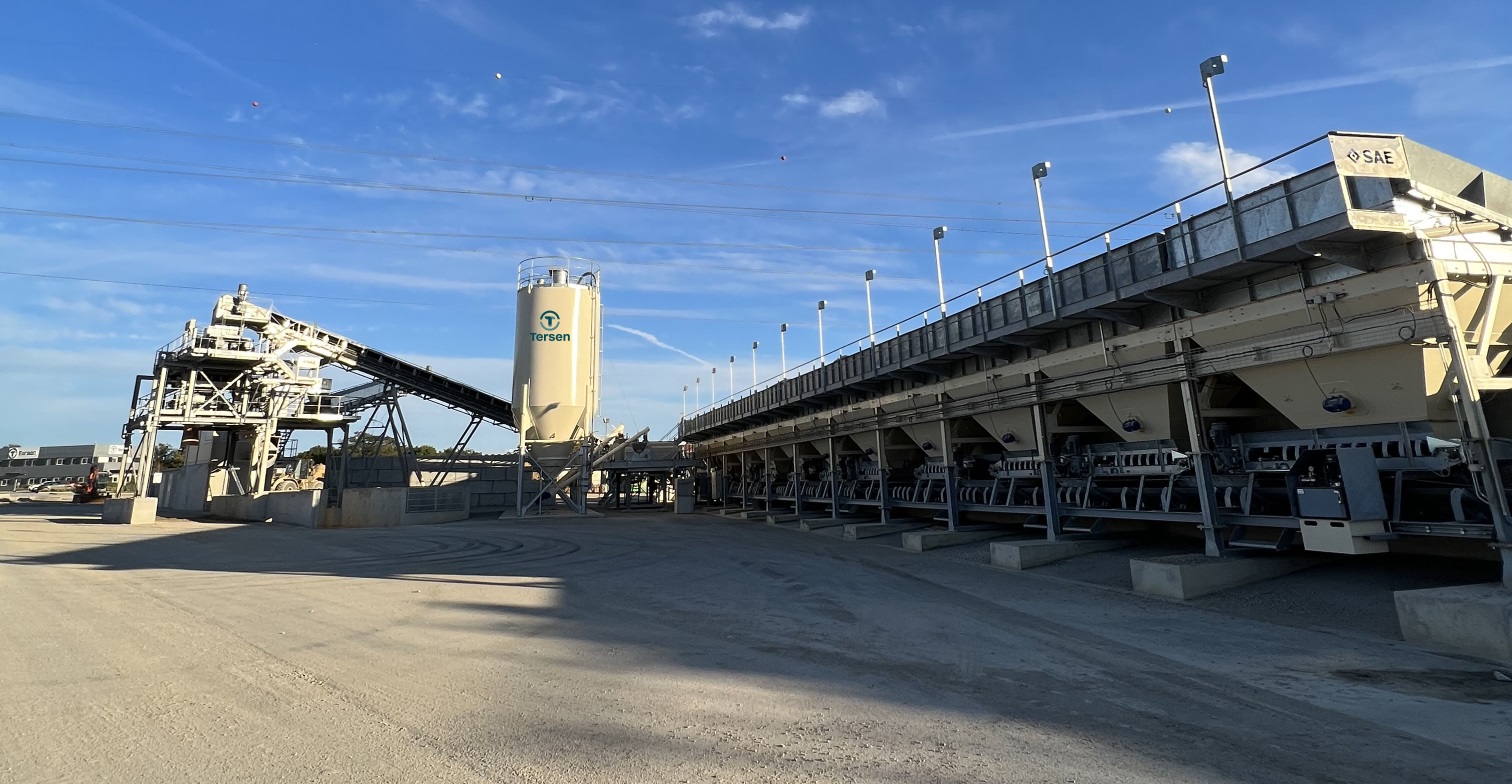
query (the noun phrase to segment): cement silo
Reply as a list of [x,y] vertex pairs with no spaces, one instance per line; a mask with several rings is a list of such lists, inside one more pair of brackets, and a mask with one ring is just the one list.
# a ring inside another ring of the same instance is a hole
[[527,450],[548,481],[554,479],[593,434],[600,384],[601,317],[600,268],[589,260],[561,257],[542,257],[521,261],[518,278],[513,389],[515,421]]

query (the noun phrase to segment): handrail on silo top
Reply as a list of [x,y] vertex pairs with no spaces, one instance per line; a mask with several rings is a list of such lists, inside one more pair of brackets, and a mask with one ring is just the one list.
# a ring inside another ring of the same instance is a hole
[[543,286],[571,286],[594,289],[599,288],[601,280],[601,268],[598,263],[588,259],[564,256],[544,256],[525,259],[519,263],[517,278],[517,288],[522,289]]

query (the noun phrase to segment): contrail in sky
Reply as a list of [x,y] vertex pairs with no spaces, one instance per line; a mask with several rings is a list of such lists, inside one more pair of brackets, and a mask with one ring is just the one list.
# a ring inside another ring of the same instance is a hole
[[94,4],[111,14],[126,22],[157,41],[183,54],[190,56],[215,71],[262,91],[269,89],[262,84],[235,71],[191,44],[173,35],[140,17],[106,0],[91,0]]
[[[1221,100],[1225,103],[1259,100],[1374,84],[1394,80],[1483,70],[1512,66],[1512,55],[1484,59],[1398,68],[1358,74],[1297,82],[1223,95]],[[1204,100],[1191,100],[1130,108],[1106,110],[1069,116],[1028,121],[939,135],[932,140],[960,139],[1104,121],[1148,114],[1162,113],[1167,109],[1194,109],[1207,105]]]
[[640,330],[613,324],[605,324],[606,327],[638,336],[654,345],[682,355],[707,367],[710,363],[703,359],[686,351],[666,343],[661,340],[653,334]]

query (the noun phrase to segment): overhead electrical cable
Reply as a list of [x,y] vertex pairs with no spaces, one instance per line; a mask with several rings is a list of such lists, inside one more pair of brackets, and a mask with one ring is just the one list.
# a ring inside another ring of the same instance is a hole
[[[524,164],[484,159],[369,149],[308,142],[241,136],[53,116],[13,111],[0,111],[0,117],[173,136],[375,157],[414,160],[604,177],[632,179],[714,187],[726,187],[869,198],[965,204],[999,207],[1035,208],[1035,203],[992,200],[976,200],[945,197],[859,191],[706,179],[669,175],[644,174],[536,164]],[[1056,209],[1095,212],[1112,212],[1106,209],[1069,205],[1053,205]]]
[[[31,158],[0,157],[0,161],[24,164],[93,169],[97,170],[290,184],[316,185],[483,197],[596,206],[698,211],[747,217],[832,216],[843,218],[888,218],[939,221],[977,221],[993,223],[1019,223],[1028,219],[854,211],[741,205],[728,205],[598,198],[525,193],[339,177],[328,175],[282,172],[260,169],[118,155],[88,151],[44,148],[51,152],[211,170],[165,169]],[[1037,232],[1017,232],[1001,231],[997,233],[1039,236]],[[26,145],[6,144],[6,148],[29,149]],[[1051,235],[1070,238],[1077,235]]]
[[[867,254],[917,254],[923,252],[917,248],[813,246],[794,245],[560,237],[391,229],[239,223],[153,218],[79,213],[0,206],[0,213],[26,217],[107,222],[224,231],[240,231],[302,237],[306,234],[347,234],[476,240],[690,248],[704,248],[724,250],[744,250],[814,252],[833,252]],[[954,254],[1035,257],[1035,253],[980,249],[955,249]],[[431,248],[447,250],[468,250],[472,249],[428,245],[416,246],[393,243],[397,246]],[[309,236],[310,239],[337,239],[332,237]]]

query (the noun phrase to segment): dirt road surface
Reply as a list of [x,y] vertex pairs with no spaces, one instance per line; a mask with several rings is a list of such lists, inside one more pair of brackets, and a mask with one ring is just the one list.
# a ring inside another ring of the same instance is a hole
[[705,516],[636,516],[588,522],[470,523],[388,530],[323,530],[163,521],[154,526],[107,526],[69,506],[0,506],[0,782],[1015,782],[1512,782],[1512,685],[1494,680],[1489,666],[1359,635],[1288,627],[877,546]]

